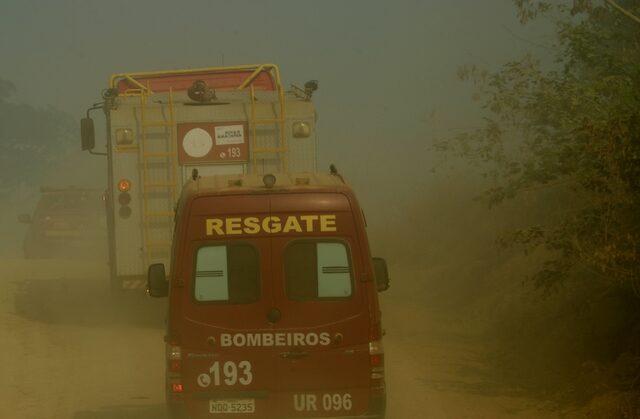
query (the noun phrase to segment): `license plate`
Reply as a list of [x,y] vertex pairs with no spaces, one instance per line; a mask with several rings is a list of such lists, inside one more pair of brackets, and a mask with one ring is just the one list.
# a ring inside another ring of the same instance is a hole
[[210,400],[209,410],[211,414],[232,414],[255,413],[255,399],[226,399],[224,400]]

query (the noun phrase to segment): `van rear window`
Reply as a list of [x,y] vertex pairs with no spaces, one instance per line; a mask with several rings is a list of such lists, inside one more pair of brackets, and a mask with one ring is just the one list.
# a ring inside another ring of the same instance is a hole
[[319,241],[295,241],[287,246],[284,253],[285,277],[287,295],[290,299],[301,300],[347,298],[352,295],[352,281],[350,257],[346,245],[341,242]]
[[250,303],[259,300],[259,258],[257,250],[249,244],[226,244],[222,245],[203,246],[199,248],[196,255],[194,284],[195,300],[203,302]]

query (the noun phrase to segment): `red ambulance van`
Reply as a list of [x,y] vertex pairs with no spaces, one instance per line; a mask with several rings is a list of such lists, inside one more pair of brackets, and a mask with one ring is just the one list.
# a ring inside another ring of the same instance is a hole
[[385,260],[371,258],[363,213],[351,188],[347,186],[340,175],[291,174],[200,177],[185,186],[177,210],[170,272],[166,277],[164,264],[150,265],[147,286],[152,297],[169,297],[166,343],[166,387],[169,412],[174,418],[308,418],[384,418],[386,401],[381,320],[377,292],[389,287]]

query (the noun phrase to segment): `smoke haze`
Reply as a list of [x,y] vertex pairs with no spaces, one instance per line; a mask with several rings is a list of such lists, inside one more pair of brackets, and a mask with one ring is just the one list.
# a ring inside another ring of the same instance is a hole
[[[471,63],[490,70],[530,52],[549,58],[545,47],[552,42],[552,23],[545,20],[521,26],[511,1],[337,0],[300,0],[78,1],[3,0],[0,10],[0,78],[16,85],[6,103],[42,109],[51,107],[78,121],[100,97],[112,73],[264,63],[279,64],[286,87],[318,79],[319,87],[313,98],[318,114],[318,168],[326,172],[333,163],[354,188],[365,211],[374,256],[384,256],[390,264],[392,288],[381,297],[384,312],[389,380],[389,418],[559,418],[555,405],[545,398],[546,384],[517,382],[499,364],[520,372],[535,341],[510,349],[526,355],[496,354],[491,343],[513,338],[534,297],[526,279],[542,260],[538,254],[531,258],[498,248],[495,237],[539,209],[529,202],[519,202],[491,211],[473,199],[488,185],[478,168],[434,152],[433,141],[478,126],[486,115],[472,98],[473,86],[458,80],[458,67]],[[35,261],[23,260],[23,241],[28,226],[17,222],[18,214],[32,214],[43,186],[97,188],[106,187],[105,158],[80,152],[79,122],[76,131],[62,137],[57,157],[37,169],[39,181],[16,181],[0,191],[4,207],[0,212],[0,291],[1,299],[0,330],[7,335],[12,367],[0,391],[0,417],[98,419],[163,417],[164,305],[142,297],[114,303],[108,299],[106,253],[93,258],[64,257]],[[542,335],[558,307],[567,302],[560,299],[545,303],[536,332]],[[104,150],[102,115],[95,114],[98,151]]]

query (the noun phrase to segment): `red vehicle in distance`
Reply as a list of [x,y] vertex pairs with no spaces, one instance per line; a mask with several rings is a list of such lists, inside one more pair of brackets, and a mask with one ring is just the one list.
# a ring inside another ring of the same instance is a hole
[[23,245],[24,258],[31,259],[57,257],[71,258],[76,257],[107,258],[107,241],[106,216],[103,191],[95,189],[87,189],[71,187],[60,188],[42,187],[40,197],[33,214],[22,214],[18,217],[19,221],[28,225]]

